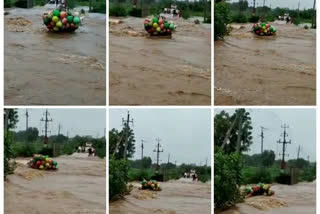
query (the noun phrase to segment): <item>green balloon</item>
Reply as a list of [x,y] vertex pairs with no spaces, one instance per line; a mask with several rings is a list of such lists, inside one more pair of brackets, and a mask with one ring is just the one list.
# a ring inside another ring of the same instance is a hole
[[60,16],[60,11],[56,9],[56,10],[53,11],[53,16],[61,17]]
[[164,27],[167,28],[169,28],[169,23],[165,22],[167,23],[164,23]]
[[153,23],[158,23],[158,19],[157,18],[153,18]]
[[51,22],[51,19],[49,18],[45,18],[44,20],[44,24],[47,25]]
[[67,17],[68,23],[72,23],[73,21],[73,16],[69,16]]
[[69,16],[72,16],[72,13],[71,12],[67,12],[68,17]]
[[174,25],[172,24],[169,25],[170,30],[173,30],[174,29]]
[[74,25],[75,24],[79,24],[80,22],[80,18],[78,17],[74,17],[73,20]]
[[266,26],[266,23],[261,23],[261,26]]

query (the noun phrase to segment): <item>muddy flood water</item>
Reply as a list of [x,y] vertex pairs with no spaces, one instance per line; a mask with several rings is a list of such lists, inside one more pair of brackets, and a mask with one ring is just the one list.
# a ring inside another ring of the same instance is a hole
[[[82,22],[84,24],[74,33],[49,33],[43,24],[41,16],[45,12],[49,11],[52,6],[47,5],[44,7],[36,7],[32,9],[8,9],[9,15],[5,15],[4,25],[4,96],[4,101],[6,105],[41,105],[45,104],[54,105],[105,105],[106,101],[106,73],[105,69],[106,61],[106,14],[86,13]],[[80,12],[80,7],[75,9]]]
[[58,162],[59,171],[42,171],[36,169],[26,168],[27,159],[17,159],[18,166],[13,175],[9,175],[7,180],[4,184],[4,212],[7,214],[41,214],[45,213],[56,214],[69,214],[73,213],[88,214],[106,214],[106,179],[105,175],[106,164],[105,160],[94,157],[87,157],[87,154],[76,154],[71,156],[63,156],[54,159]]
[[270,37],[263,37],[257,36],[250,32],[252,24],[236,25],[232,25],[233,29],[230,36],[226,36],[224,40],[216,41],[214,45],[215,61],[214,81],[215,105],[316,105],[316,31],[313,29],[304,29],[302,26],[288,25],[278,21],[270,24],[277,28],[277,35]]
[[160,183],[162,190],[163,191],[155,192],[148,190],[140,190],[137,188],[141,185],[137,183],[133,183],[134,188],[131,193],[124,198],[114,202],[109,202],[109,210],[110,214],[149,214],[153,213],[172,214],[193,214],[197,213],[206,214],[211,214],[211,186],[209,182],[204,184],[200,182],[193,183],[190,179],[179,179],[181,180]]
[[275,195],[270,197],[266,196],[258,196],[245,199],[244,203],[237,204],[237,206],[231,209],[221,212],[214,212],[217,214],[303,214],[316,214],[316,183],[301,183],[292,186],[276,184],[271,187],[275,191]]
[[110,64],[109,68],[110,100],[110,105],[210,105],[211,99],[211,24],[201,24],[197,25],[191,20],[185,21],[178,18],[171,18],[177,27],[171,38],[149,37],[143,27],[144,19],[131,17],[119,20],[116,20],[111,17],[109,38],[110,48]]

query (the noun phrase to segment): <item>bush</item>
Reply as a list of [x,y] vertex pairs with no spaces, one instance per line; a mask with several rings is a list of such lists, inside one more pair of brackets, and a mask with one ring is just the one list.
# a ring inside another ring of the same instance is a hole
[[228,24],[229,24],[231,20],[229,15],[230,13],[229,5],[226,2],[222,1],[223,2],[215,3],[214,4],[214,40],[217,40],[223,38],[228,34]]
[[241,172],[242,166],[242,159],[241,155],[234,153],[228,154],[224,154],[220,151],[217,151],[214,156],[214,173],[215,171],[214,180],[214,199],[215,197],[214,204],[215,208],[223,208],[231,206],[238,202],[242,200],[242,197],[239,188],[242,182],[242,176]]
[[201,182],[205,183],[211,179],[211,176],[209,175],[201,175],[200,178],[199,178]]
[[34,143],[30,143],[18,142],[17,143],[13,143],[12,146],[13,156],[16,157],[32,157],[34,153],[35,154],[40,153],[42,147],[38,144]]
[[109,200],[114,198],[123,196],[128,190],[127,186],[128,178],[128,173],[127,175],[129,165],[127,161],[122,159],[121,160],[117,160],[112,156],[110,156],[109,161]]
[[191,17],[190,12],[187,10],[185,10],[181,12],[181,16],[183,19],[187,19]]
[[4,176],[9,175],[7,174],[12,174],[14,170],[14,168],[10,163],[11,158],[13,158],[14,157],[13,152],[11,147],[12,141],[12,134],[10,132],[6,131],[4,134]]
[[237,23],[247,23],[248,21],[248,19],[246,15],[242,13],[239,13],[235,14],[231,16],[232,22]]
[[152,174],[151,170],[135,169],[130,169],[128,175],[128,180],[131,181],[143,181],[144,179],[146,180],[150,180],[152,176]]
[[309,26],[308,25],[304,25],[304,29],[309,29]]
[[14,4],[15,7],[22,8],[27,8],[27,1],[25,0],[17,0]]
[[248,168],[250,169],[243,170],[243,175],[244,181],[243,179],[243,184],[256,184],[260,182],[265,183],[273,183],[273,179],[271,173],[268,169],[264,168]]
[[293,24],[298,25],[299,25],[301,21],[300,20],[299,18],[293,18]]
[[259,21],[260,17],[258,16],[253,15],[249,18],[249,22],[253,23],[257,23]]
[[11,0],[4,0],[4,8],[10,8],[11,6]]
[[109,11],[109,15],[112,16],[120,17],[124,17],[128,15],[128,13],[125,7],[124,7],[120,5],[112,6],[110,5]]
[[311,182],[315,180],[316,180],[316,165],[314,165],[314,166],[306,168],[307,169],[304,169],[299,178],[300,181],[304,181]]
[[139,8],[133,8],[129,11],[129,15],[135,17],[142,17],[142,10]]
[[268,22],[274,22],[275,21],[275,17],[271,15],[268,15],[265,17],[265,21]]
[[104,1],[99,1],[93,5],[92,8],[90,12],[98,13],[102,13],[105,14],[106,12],[106,2]]

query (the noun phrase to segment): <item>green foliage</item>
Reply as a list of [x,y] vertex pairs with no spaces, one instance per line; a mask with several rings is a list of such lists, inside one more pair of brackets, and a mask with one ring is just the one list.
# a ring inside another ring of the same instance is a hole
[[102,158],[106,157],[106,142],[105,138],[101,138],[99,139],[94,139],[92,140],[93,146],[96,150],[96,153],[98,157]]
[[14,158],[15,157],[32,157],[34,153],[35,154],[40,153],[42,147],[38,144],[30,143],[20,142],[16,142],[18,143],[12,143],[12,149]]
[[181,12],[181,15],[183,19],[187,19],[191,17],[191,15],[189,11],[187,10],[185,10]]
[[72,9],[76,7],[76,0],[66,0],[66,4],[67,8],[68,8]]
[[291,182],[290,175],[286,173],[280,173],[280,175],[275,178],[276,182],[280,184],[285,184],[289,185]]
[[234,14],[231,16],[232,22],[237,23],[247,23],[248,21],[247,15],[244,13],[237,13],[235,14]]
[[273,165],[275,161],[275,153],[271,150],[266,150],[262,153],[261,157],[262,161],[262,165],[266,167],[269,167]]
[[17,0],[14,4],[15,7],[22,8],[27,8],[27,1],[25,0]]
[[[115,158],[118,159],[122,158],[124,157],[125,143],[125,139],[124,135],[126,131],[125,128],[126,130],[125,126],[122,131],[119,132],[118,130],[114,129],[110,130],[109,133],[109,152],[110,154],[114,154],[115,152]],[[135,151],[135,139],[134,134],[132,129],[128,130],[128,137],[127,154],[127,158],[132,158]],[[120,143],[117,151],[114,151],[118,148],[116,148],[119,141],[120,141]]]
[[224,38],[224,36],[228,35],[228,25],[231,21],[231,19],[229,15],[230,13],[229,7],[227,3],[223,1],[222,2],[216,3],[214,5],[214,40],[216,40]]
[[109,161],[109,200],[118,197],[120,197],[128,191],[127,187],[128,177],[127,173],[128,171],[128,162],[125,160],[117,160],[112,156],[110,156]]
[[268,22],[274,22],[276,20],[274,16],[272,15],[268,15],[265,17],[265,21]]
[[273,178],[269,169],[265,168],[254,168],[250,167],[252,168],[247,168],[243,169],[242,173],[243,177],[243,184],[256,184],[260,182],[265,183],[273,183]]
[[34,0],[33,3],[34,6],[43,6],[49,1],[45,0]]
[[[8,114],[8,120],[7,129],[10,130],[16,128],[16,125],[19,120],[18,116],[18,112],[17,109],[5,109],[5,114]],[[4,114],[4,123],[5,121],[5,117],[6,117]]]
[[230,135],[227,137],[229,143],[224,145],[224,153],[232,153],[236,151],[237,147],[237,143],[239,131],[239,126],[238,126],[240,118],[242,118],[241,137],[241,143],[240,152],[244,152],[249,150],[249,148],[252,143],[252,133],[251,118],[249,113],[244,109],[236,109],[235,113],[231,115],[225,111],[221,111],[220,113],[215,115],[214,120],[214,139],[215,147],[221,148],[223,144],[229,129],[231,129]]
[[241,155],[234,153],[227,154],[223,153],[220,149],[215,149],[214,160],[215,161],[214,168],[214,198],[215,198],[214,202],[215,208],[223,208],[231,206],[238,202],[242,200],[242,197],[239,188],[242,182],[242,176],[241,172],[242,166],[242,159]]
[[5,131],[4,136],[4,176],[9,175],[7,174],[12,174],[14,170],[14,167],[10,164],[10,160],[14,157],[13,152],[11,147],[12,141],[12,135],[9,131]]
[[4,8],[10,8],[11,6],[11,0],[4,0]]
[[139,159],[137,160],[133,160],[129,161],[130,163],[130,167],[140,169],[138,168],[142,168],[146,169],[151,168],[152,164],[152,159],[149,157],[144,157],[143,160]]
[[105,14],[106,12],[106,1],[102,0],[98,0],[100,1],[94,1],[94,4],[93,4],[90,12],[98,13],[102,13]]
[[313,165],[309,167],[304,169],[300,175],[300,176],[299,180],[302,181],[312,182],[312,181],[316,180],[316,164]]
[[122,17],[124,17],[128,15],[128,13],[125,7],[121,5],[110,5],[109,8],[109,16]]
[[130,169],[128,175],[128,180],[131,181],[143,181],[144,179],[147,180],[151,180],[152,175],[154,174],[154,171],[150,169]]
[[255,15],[251,15],[248,21],[252,23],[256,23],[259,22],[260,17]]
[[129,15],[135,17],[141,17],[142,15],[142,10],[139,8],[133,8],[129,11]]

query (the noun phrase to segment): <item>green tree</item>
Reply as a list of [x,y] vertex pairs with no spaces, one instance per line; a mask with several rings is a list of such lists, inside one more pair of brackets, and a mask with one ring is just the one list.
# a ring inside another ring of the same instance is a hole
[[231,21],[229,4],[224,1],[220,1],[216,0],[214,4],[214,40],[216,40],[224,38],[228,33],[228,25]]
[[[10,130],[16,128],[16,125],[19,120],[18,117],[18,113],[17,109],[5,109],[5,114],[8,114],[7,119],[7,130]],[[6,123],[6,115],[4,115],[4,123]]]
[[275,155],[274,151],[271,150],[267,150],[263,152],[261,156],[262,161],[262,165],[266,167],[270,167],[274,164],[276,155]]
[[[231,116],[228,112],[223,111],[215,115],[214,120],[214,139],[215,147],[223,147],[223,151],[227,153],[231,153],[237,151],[237,143],[240,139],[240,152],[244,152],[249,151],[249,148],[252,143],[252,133],[251,118],[249,113],[244,109],[237,109]],[[239,123],[242,126],[239,130]]]
[[[122,131],[119,132],[118,130],[114,129],[110,130],[109,133],[109,151],[110,155],[114,155],[116,159],[120,159],[124,157],[125,144],[126,128],[123,128]],[[134,134],[132,129],[129,129],[127,134],[128,138],[127,153],[127,158],[132,158],[134,153],[135,153],[135,139]],[[117,147],[118,144],[118,149]],[[117,148],[117,152],[116,150]]]

